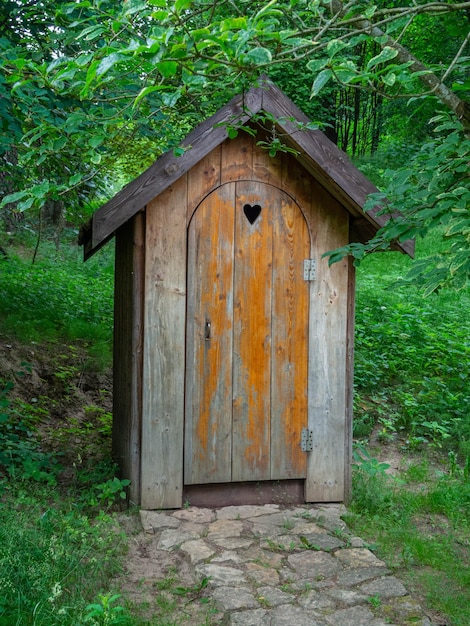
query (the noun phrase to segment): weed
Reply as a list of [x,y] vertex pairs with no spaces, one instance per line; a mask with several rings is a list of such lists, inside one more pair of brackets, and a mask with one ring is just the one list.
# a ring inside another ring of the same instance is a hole
[[89,501],[90,506],[105,505],[107,509],[108,509],[120,499],[125,501],[127,497],[127,489],[131,482],[127,479],[119,479],[115,476],[114,478],[106,481],[106,482],[99,484],[94,487],[94,494]]
[[125,623],[129,623],[128,618],[124,613],[125,609],[121,606],[113,604],[122,597],[118,594],[110,595],[112,594],[100,594],[98,597],[98,602],[91,604],[86,607],[86,612],[84,620],[87,624],[91,624],[93,626],[117,626]]
[[321,548],[309,542],[304,536],[300,536],[300,540],[303,547],[308,550],[313,550],[317,551],[321,550]]
[[380,607],[381,605],[381,599],[379,595],[377,594],[368,599],[368,603],[374,608],[376,609]]

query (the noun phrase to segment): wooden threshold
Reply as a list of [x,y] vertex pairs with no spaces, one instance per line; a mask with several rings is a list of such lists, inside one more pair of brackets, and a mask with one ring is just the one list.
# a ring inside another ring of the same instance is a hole
[[247,482],[189,485],[184,486],[183,493],[183,502],[191,506],[215,508],[233,505],[256,505],[271,504],[292,505],[303,504],[305,500],[304,489],[304,479]]

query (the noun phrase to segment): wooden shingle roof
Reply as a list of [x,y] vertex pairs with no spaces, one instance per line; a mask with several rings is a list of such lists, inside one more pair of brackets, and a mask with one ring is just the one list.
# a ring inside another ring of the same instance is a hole
[[[274,117],[278,129],[283,134],[285,143],[297,153],[296,158],[314,178],[320,182],[353,216],[353,237],[362,242],[369,240],[389,219],[387,215],[378,215],[380,207],[367,213],[362,212],[367,195],[378,189],[356,168],[345,154],[319,130],[310,130],[302,127],[311,121],[281,90],[266,78],[262,78],[257,86],[245,93],[235,97],[226,105],[192,131],[180,145],[186,149],[181,156],[175,156],[174,151],[170,150],[161,156],[145,171],[95,212],[90,221],[82,230],[80,243],[84,245],[85,260],[112,238],[117,229],[130,219],[150,201],[170,186],[228,137],[227,125],[246,125],[257,113],[264,112]],[[395,243],[394,248],[412,256],[414,252],[414,241]]]

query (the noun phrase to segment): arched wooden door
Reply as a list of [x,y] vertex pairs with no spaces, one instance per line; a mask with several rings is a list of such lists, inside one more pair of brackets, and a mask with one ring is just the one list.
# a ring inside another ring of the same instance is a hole
[[204,199],[195,212],[190,223],[188,237],[188,285],[185,414],[185,457],[184,480],[186,485],[243,481],[275,480],[306,477],[306,454],[300,450],[301,429],[307,426],[307,400],[309,285],[303,278],[303,260],[310,257],[310,238],[307,225],[300,209],[293,199],[281,190],[268,184],[243,181],[224,184]]

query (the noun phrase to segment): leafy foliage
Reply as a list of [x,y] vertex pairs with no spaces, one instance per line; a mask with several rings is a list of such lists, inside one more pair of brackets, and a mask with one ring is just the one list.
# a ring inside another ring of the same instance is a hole
[[[38,8],[14,2],[3,3],[0,15],[4,35],[0,40],[0,124],[5,171],[0,180],[4,221],[7,215],[34,214],[40,226],[50,214],[61,220],[84,221],[95,206],[166,149],[176,145],[189,129],[266,71],[292,78],[285,87],[307,111],[313,107],[308,99],[325,93],[323,120],[333,125],[332,136],[340,138],[342,146],[360,154],[366,145],[375,151],[381,134],[387,134],[387,119],[397,119],[397,98],[408,98],[410,109],[398,106],[399,117],[423,108],[423,97],[430,99],[435,110],[435,98],[467,122],[463,99],[469,88],[465,82],[467,21],[464,3],[352,3],[293,0],[270,2],[187,0],[130,0],[122,3],[100,0],[57,3],[47,0]],[[451,255],[436,259],[439,268],[424,280],[427,286],[459,283],[452,278],[466,273],[466,261],[454,246]],[[439,157],[439,172],[454,173],[452,146],[463,160],[465,149],[453,143],[455,128],[441,126],[440,136],[445,142]],[[428,184],[438,203],[432,207],[445,213],[450,199],[463,202],[458,186],[442,187],[436,174]],[[408,171],[411,179],[437,170],[426,147]],[[404,226],[393,224],[381,234],[383,247],[404,234]],[[466,241],[466,225],[454,220],[448,235]],[[400,204],[406,217],[414,216],[416,207],[406,195]],[[414,220],[408,233],[435,226],[433,217],[424,223]],[[372,124],[360,122],[366,109]],[[428,38],[427,32],[439,33],[437,42]],[[334,83],[341,96],[339,100],[330,86]],[[339,109],[333,120],[330,111]]]
[[455,447],[463,460],[470,454],[470,426],[469,417],[470,400],[468,380],[470,379],[468,338],[470,329],[462,311],[468,307],[468,292],[452,297],[442,295],[423,300],[421,294],[411,289],[386,290],[383,283],[395,279],[382,273],[385,259],[377,259],[380,263],[368,263],[368,270],[365,274],[361,269],[358,284],[356,321],[355,371],[357,429],[356,435],[366,434],[378,423],[382,439],[393,438],[398,433],[412,446]]
[[400,216],[391,219],[370,242],[364,245],[353,244],[329,253],[329,262],[333,263],[351,253],[357,264],[369,253],[388,249],[391,242],[426,236],[430,231],[439,229],[441,236],[440,250],[414,264],[403,281],[421,286],[425,296],[444,287],[462,289],[468,285],[470,280],[470,192],[468,166],[470,155],[470,139],[465,136],[462,125],[446,114],[430,120],[438,123],[434,130],[435,137],[424,143],[406,166],[399,169],[388,169],[383,172],[384,191],[370,196],[365,207],[365,212],[387,201],[382,213],[387,214],[401,212]]

